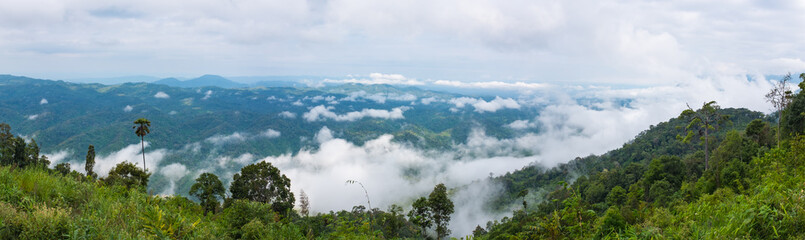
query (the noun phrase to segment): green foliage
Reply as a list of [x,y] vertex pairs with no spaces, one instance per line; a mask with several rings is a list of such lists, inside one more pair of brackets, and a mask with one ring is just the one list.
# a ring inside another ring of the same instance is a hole
[[434,190],[430,194],[428,200],[428,206],[431,213],[431,217],[436,228],[437,238],[440,239],[450,234],[450,231],[447,227],[451,217],[450,215],[454,212],[454,205],[447,195],[447,190],[444,184],[440,183],[434,187]]
[[209,212],[215,213],[219,205],[219,198],[224,199],[225,189],[222,183],[217,176],[211,173],[203,173],[196,179],[196,183],[191,188],[190,195],[199,199],[204,210],[205,215]]
[[102,180],[107,184],[112,185],[121,185],[127,188],[139,189],[145,192],[145,188],[148,184],[148,180],[151,174],[146,172],[141,169],[137,168],[134,164],[127,162],[121,162],[114,167],[109,173],[107,177]]
[[784,108],[782,118],[780,121],[779,126],[782,128],[781,133],[782,137],[787,137],[791,136],[802,135],[805,131],[805,95],[801,92],[794,96],[792,101]]
[[600,224],[598,227],[598,235],[604,236],[619,232],[624,229],[627,225],[625,218],[621,214],[620,210],[616,207],[610,207],[600,219]]
[[142,229],[150,237],[161,239],[183,239],[189,235],[199,223],[200,219],[196,220],[195,222],[189,223],[186,218],[176,214],[167,213],[161,209],[158,205],[146,209],[141,217],[142,223]]
[[266,224],[258,219],[255,219],[243,226],[243,234],[241,239],[274,239],[283,240],[306,239],[297,225],[290,224],[276,223]]
[[86,157],[85,166],[86,175],[90,177],[95,178],[97,177],[97,175],[93,170],[95,163],[95,149],[93,145],[89,145],[88,148]]
[[58,163],[54,168],[55,171],[62,174],[63,175],[68,175],[71,171],[70,164],[68,163]]
[[420,227],[424,235],[425,230],[430,227],[433,223],[431,214],[428,204],[428,200],[424,197],[420,197],[414,201],[412,205],[412,210],[408,214],[408,218],[411,222]]
[[616,186],[610,191],[606,198],[606,203],[611,206],[622,206],[625,202],[626,204],[627,196],[627,191],[620,186]]
[[227,225],[228,235],[234,238],[239,238],[242,234],[241,228],[253,220],[256,219],[263,223],[272,223],[278,221],[278,216],[275,214],[270,205],[261,202],[257,202],[239,199],[240,200],[235,200],[226,208],[222,211],[224,221]]
[[290,180],[275,167],[271,163],[263,162],[252,164],[242,168],[240,173],[236,173],[233,177],[233,180],[229,189],[232,194],[232,199],[245,199],[270,204],[275,212],[284,213],[293,207],[295,201],[293,192],[290,189]]
[[746,136],[761,146],[771,147],[775,142],[774,138],[774,134],[771,129],[770,124],[760,119],[755,119],[746,126],[745,132]]
[[722,115],[720,112],[721,107],[717,105],[715,101],[703,103],[702,108],[694,111],[690,106],[680,114],[680,118],[688,119],[691,122],[684,128],[688,131],[684,137],[678,136],[682,141],[686,143],[690,142],[693,136],[697,135],[701,136],[704,143],[705,161],[705,170],[710,169],[709,158],[709,154],[710,150],[709,146],[710,138],[710,132],[717,132],[721,126],[728,121],[730,115]]

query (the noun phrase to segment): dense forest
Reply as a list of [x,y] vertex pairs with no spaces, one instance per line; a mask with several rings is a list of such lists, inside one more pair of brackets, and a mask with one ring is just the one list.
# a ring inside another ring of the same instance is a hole
[[[489,208],[502,209],[515,201],[522,204],[510,217],[479,224],[471,235],[460,237],[466,239],[606,239],[617,238],[664,239],[805,238],[805,133],[805,93],[787,91],[784,85],[768,95],[779,111],[771,117],[744,109],[721,109],[715,101],[684,110],[678,117],[652,127],[619,148],[603,155],[580,158],[551,169],[530,166],[490,180],[503,184],[506,194],[489,204]],[[372,208],[367,193],[367,205],[336,212],[309,214],[307,197],[301,192],[297,197],[290,190],[291,181],[270,163],[260,162],[243,167],[227,188],[214,173],[200,174],[188,193],[199,201],[180,196],[159,196],[146,192],[150,173],[129,162],[120,163],[102,178],[93,172],[94,146],[87,149],[85,174],[74,171],[63,163],[49,169],[49,160],[40,154],[38,143],[11,134],[11,125],[1,124],[0,132],[0,238],[5,239],[387,239],[444,238],[451,235],[448,224],[453,210],[449,189],[439,183],[429,195],[417,199],[409,206],[392,205],[386,210]],[[147,124],[140,120],[137,135],[147,135]],[[364,186],[355,180],[345,183]]]

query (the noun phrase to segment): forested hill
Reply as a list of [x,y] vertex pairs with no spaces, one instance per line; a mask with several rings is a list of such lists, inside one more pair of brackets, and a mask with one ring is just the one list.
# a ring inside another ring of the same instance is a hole
[[[664,155],[685,156],[698,152],[702,153],[703,147],[700,138],[688,143],[684,143],[677,137],[687,135],[685,127],[689,124],[689,120],[679,117],[651,126],[621,147],[599,156],[595,155],[577,158],[553,168],[547,169],[538,165],[527,166],[521,169],[495,178],[494,181],[501,183],[506,192],[491,205],[499,209],[517,200],[517,194],[527,189],[535,199],[540,200],[545,196],[535,195],[540,190],[547,190],[559,186],[561,182],[573,182],[577,178],[612,169],[629,167],[633,163],[640,165],[645,165],[653,159]],[[730,121],[720,126],[720,130],[715,132],[710,146],[712,150],[732,130],[743,131],[750,122],[756,119],[771,120],[762,113],[744,109],[727,108],[719,110],[721,114],[728,116]],[[689,170],[699,174],[703,171],[702,166]],[[768,147],[768,138],[764,144]]]
[[[614,238],[659,239],[802,239],[805,235],[805,184],[805,154],[805,140],[802,123],[805,118],[805,95],[801,92],[777,97],[791,100],[781,112],[783,120],[776,126],[770,123],[770,117],[743,109],[719,109],[714,102],[682,113],[679,117],[650,128],[622,147],[602,155],[579,158],[553,169],[545,170],[531,166],[494,179],[505,187],[506,193],[493,207],[509,206],[512,201],[518,202],[512,216],[478,226],[474,233],[476,239],[610,239]],[[706,128],[710,136],[709,148],[705,149],[702,136]],[[729,114],[732,123],[720,124],[714,120]],[[708,127],[704,122],[716,124]]]

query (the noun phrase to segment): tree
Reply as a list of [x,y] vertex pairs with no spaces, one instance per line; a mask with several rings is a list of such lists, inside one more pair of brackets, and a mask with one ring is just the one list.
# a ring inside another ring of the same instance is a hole
[[523,202],[522,201],[523,206],[523,210],[524,212],[527,208],[527,203],[525,199],[525,198],[528,194],[528,189],[522,189],[517,195],[518,198],[522,198]]
[[249,165],[241,169],[241,173],[236,173],[233,177],[233,181],[230,187],[230,191],[233,199],[244,199],[271,204],[274,211],[281,213],[285,213],[294,206],[295,199],[293,194],[290,190],[290,180],[275,167],[271,164],[267,162],[260,162],[258,163]]
[[135,130],[135,134],[140,137],[141,137],[141,142],[143,161],[143,169],[147,170],[145,161],[144,142],[144,136],[150,133],[150,129],[149,129],[151,122],[148,120],[144,118],[139,118],[134,122],[135,126],[131,127]]
[[687,104],[688,108],[681,113],[680,118],[689,119],[690,123],[686,126],[687,134],[684,138],[676,136],[686,143],[690,142],[694,135],[695,135],[694,130],[698,131],[698,135],[703,136],[705,157],[705,170],[709,170],[709,139],[710,131],[718,131],[720,125],[729,120],[729,116],[720,114],[720,105],[719,107],[715,101],[704,103],[701,109],[695,111]]
[[430,227],[432,224],[431,218],[431,214],[427,198],[423,197],[419,197],[421,198],[415,200],[412,205],[412,210],[408,212],[409,221],[421,228],[423,235],[424,235],[426,229]]
[[305,216],[307,217],[309,214],[309,201],[308,197],[304,191],[305,190],[300,190],[300,215]]
[[440,183],[441,184],[436,185],[434,189],[429,196],[428,201],[428,205],[430,209],[432,215],[431,216],[435,225],[437,234],[437,239],[441,239],[451,233],[447,226],[451,218],[450,216],[454,211],[454,206],[453,202],[449,199],[447,195],[447,191],[445,185]]
[[62,174],[66,176],[67,175],[71,172],[70,165],[69,163],[58,163],[54,168],[55,171]]
[[766,146],[770,147],[772,141],[771,130],[768,123],[763,121],[760,119],[755,119],[748,124],[745,130],[745,135],[761,146]]
[[93,145],[89,145],[86,157],[85,168],[87,176],[94,178],[98,175],[93,172],[93,168],[95,163],[95,150]]
[[801,73],[799,76],[800,79],[802,79],[802,83],[801,81],[798,85],[800,88],[801,89],[805,89],[805,73]]
[[620,186],[614,186],[606,198],[606,203],[611,206],[621,206],[626,202],[627,198],[627,191],[623,188]]
[[106,183],[111,185],[116,184],[124,185],[128,188],[136,187],[145,190],[148,184],[150,174],[138,168],[134,164],[127,162],[121,162],[112,169],[104,180]]
[[201,205],[205,211],[203,213],[206,217],[206,213],[211,211],[214,213],[219,204],[218,198],[224,198],[225,189],[222,183],[216,175],[211,173],[203,173],[194,181],[196,181],[191,187],[189,194],[196,197],[201,201]]
[[793,98],[792,91],[787,87],[787,82],[791,80],[791,74],[789,73],[779,80],[770,91],[770,92],[765,95],[766,101],[771,103],[778,114],[777,117],[778,129],[777,134],[777,138],[778,146],[781,139],[781,119],[783,114],[783,110],[791,103],[792,96]]

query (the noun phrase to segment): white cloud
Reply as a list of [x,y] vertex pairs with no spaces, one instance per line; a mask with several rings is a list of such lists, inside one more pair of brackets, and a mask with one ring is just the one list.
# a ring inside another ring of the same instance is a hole
[[[140,143],[135,143],[127,146],[115,152],[110,153],[106,155],[96,155],[94,170],[100,177],[106,177],[111,169],[115,167],[118,164],[124,162],[129,162],[141,168],[143,163],[141,148]],[[165,149],[157,149],[146,153],[145,155],[146,166],[149,172],[157,172],[159,169],[158,165],[169,152]],[[85,159],[82,158],[75,160],[64,161],[67,159],[63,158],[59,162],[67,162],[71,164],[71,169],[80,172],[85,172]],[[73,154],[68,149],[54,154],[54,159],[60,157],[64,151],[68,151],[70,153],[63,157],[66,157]],[[147,141],[144,143],[146,149],[151,145]],[[53,165],[58,161],[53,161]]]
[[188,169],[183,164],[179,163],[173,163],[163,167],[160,171],[161,174],[165,176],[170,180],[175,182],[189,173]]
[[333,79],[325,79],[324,82],[333,83],[354,83],[371,85],[376,84],[404,85],[423,85],[426,83],[411,78],[407,78],[400,74],[391,74],[375,73],[371,73],[368,78],[356,78],[335,80]]
[[537,127],[536,123],[528,121],[529,120],[516,120],[511,123],[506,125],[508,127],[514,129],[523,130],[521,129],[533,128]]
[[275,138],[280,136],[281,134],[280,132],[272,129],[267,129],[267,130],[254,134],[239,132],[235,132],[231,134],[227,135],[218,134],[207,138],[204,141],[215,145],[222,145],[227,144],[238,143],[253,139],[258,137],[271,138]]
[[40,114],[35,114],[33,115],[28,115],[27,118],[29,120],[34,120],[41,116]]
[[424,98],[420,100],[422,104],[427,105],[428,105],[433,102],[436,102],[441,101],[441,100],[434,97],[427,97],[429,98]]
[[292,105],[297,106],[304,106],[304,104],[300,101],[302,100],[298,100],[294,102],[293,101]]
[[133,107],[129,105],[126,105],[123,109],[124,112],[131,112],[133,109]]
[[272,129],[268,129],[265,131],[260,133],[260,137],[261,136],[268,138],[276,138],[280,136],[281,134],[280,132]]
[[161,168],[159,172],[169,181],[169,185],[160,195],[171,195],[175,194],[176,182],[190,173],[184,165],[179,163],[173,163],[168,165]]
[[42,98],[39,103],[41,105],[43,105],[48,104],[48,100],[44,98]]
[[213,91],[211,90],[209,90],[205,92],[205,96],[200,99],[205,100],[206,100],[210,98],[213,93]]
[[48,160],[51,162],[50,166],[51,168],[55,166],[55,165],[64,161],[68,159],[66,158],[74,153],[73,152],[69,150],[61,150],[56,152],[48,153],[43,153],[43,155],[47,156]]
[[[374,73],[351,82],[417,84],[426,82],[403,77],[416,75],[442,79],[487,80],[505,83],[561,82],[566,81],[657,85],[683,77],[700,76],[708,67],[729,66],[746,74],[767,74],[783,70],[765,63],[781,59],[783,64],[805,56],[805,38],[799,29],[805,28],[804,5],[797,1],[768,3],[753,1],[708,2],[576,1],[432,1],[379,2],[357,1],[315,2],[254,1],[189,3],[147,0],[134,2],[108,2],[45,4],[38,2],[1,3],[0,12],[0,39],[4,39],[1,49],[11,57],[0,59],[0,64],[22,72],[60,77],[77,72],[98,75],[127,73],[155,75],[188,74],[215,72],[230,74],[308,74],[329,76],[376,71],[399,73],[395,74]],[[184,9],[180,14],[166,10],[177,7]],[[158,56],[185,56],[168,58]]]
[[[500,188],[482,180],[471,184],[474,181],[485,178],[491,172],[499,174],[519,168],[535,160],[531,158],[500,157],[484,159],[463,158],[450,152],[426,152],[393,142],[391,135],[384,135],[366,142],[363,146],[358,146],[344,140],[332,137],[330,130],[324,126],[316,136],[321,146],[316,150],[301,150],[294,154],[286,154],[264,158],[257,161],[268,161],[282,170],[292,181],[291,187],[294,192],[304,189],[311,199],[311,209],[315,212],[326,212],[331,210],[348,209],[356,205],[365,204],[365,198],[360,187],[345,184],[345,180],[357,180],[366,187],[374,207],[384,209],[391,204],[399,204],[411,201],[414,197],[425,196],[439,183],[444,183],[450,188],[471,185],[466,188],[459,188],[453,199],[456,204],[456,216],[468,216],[464,219],[455,219],[454,221],[463,223],[450,226],[458,234],[468,233],[478,224],[482,224],[496,216],[486,212],[484,203]],[[416,171],[417,175],[406,175]]]
[[170,98],[170,96],[164,92],[160,91],[161,92],[157,92],[154,96],[155,98],[159,98],[164,99]]
[[247,138],[246,134],[238,132],[235,132],[229,135],[215,135],[206,139],[205,140],[205,141],[216,145],[220,145],[224,144],[241,142],[246,140]]
[[244,153],[239,156],[234,158],[226,156],[220,156],[217,158],[218,166],[224,168],[228,167],[230,164],[235,163],[236,165],[236,169],[240,168],[243,166],[253,163],[255,160],[255,156],[249,153]]
[[478,82],[467,82],[444,80],[438,80],[433,82],[434,85],[448,86],[452,87],[467,88],[497,89],[506,89],[527,90],[531,90],[542,89],[546,88],[550,86],[549,84],[541,83],[528,83],[520,81],[513,83],[502,82],[498,81]]
[[279,113],[279,116],[291,119],[296,118],[296,113],[291,112],[287,111],[284,111]]
[[333,135],[331,131],[328,127],[325,126],[321,128],[319,132],[318,131],[314,137],[319,144],[320,144],[324,143],[333,139]]
[[472,105],[475,109],[475,111],[480,113],[487,112],[495,112],[501,109],[520,109],[520,104],[516,101],[510,98],[504,98],[496,97],[491,101],[486,101],[482,99],[478,99],[467,97],[461,97],[459,98],[454,98],[448,101],[453,104],[458,108],[462,108],[468,105]]
[[408,107],[401,107],[393,108],[390,112],[389,110],[371,109],[364,109],[360,111],[349,112],[342,115],[337,114],[331,111],[332,107],[326,107],[322,104],[311,109],[307,112],[303,114],[303,118],[308,122],[319,121],[323,121],[327,119],[331,119],[337,121],[355,121],[366,117],[371,118],[394,119],[404,119],[403,112],[409,109]]

